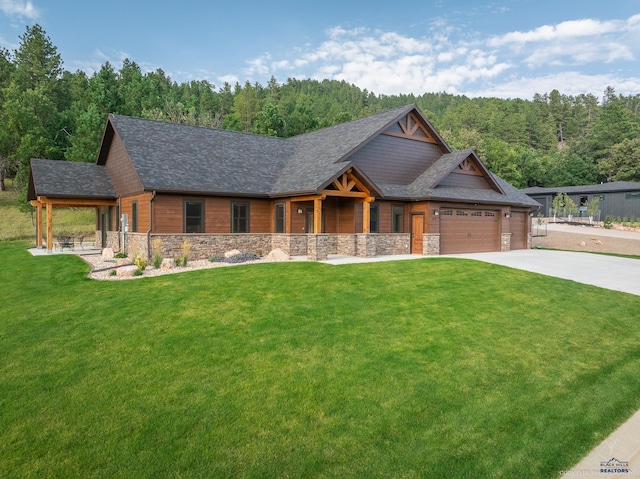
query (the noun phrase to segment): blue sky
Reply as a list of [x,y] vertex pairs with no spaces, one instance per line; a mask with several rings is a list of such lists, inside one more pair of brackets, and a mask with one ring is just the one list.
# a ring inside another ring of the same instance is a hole
[[144,72],[161,68],[176,82],[207,79],[219,88],[225,81],[232,83],[249,81],[265,84],[272,75],[281,83],[289,77],[344,80],[378,94],[441,92],[479,96],[531,99],[535,93],[544,93],[556,89],[565,94],[591,93],[600,97],[607,86],[613,86],[618,94],[640,94],[640,0],[612,0],[605,2],[590,0],[470,0],[359,1],[289,2],[280,0],[235,2],[119,0],[96,2],[85,0],[0,0],[0,46],[15,50],[26,25],[41,24],[62,57],[66,71],[82,70],[92,75],[108,60],[118,70],[126,57],[138,63]]

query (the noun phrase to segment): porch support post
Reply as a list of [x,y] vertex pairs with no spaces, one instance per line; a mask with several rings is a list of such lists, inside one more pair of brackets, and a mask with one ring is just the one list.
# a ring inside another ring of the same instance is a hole
[[46,205],[47,221],[47,252],[51,252],[53,248],[53,223],[52,225],[53,217],[53,209],[51,201],[47,201]]
[[322,233],[322,199],[316,198],[314,201],[314,233],[319,234],[317,233]]
[[370,234],[370,204],[376,199],[372,197],[368,197],[363,200],[363,226],[362,226],[364,234]]
[[35,201],[31,201],[31,205],[36,208],[36,239],[35,244],[36,248],[40,248],[42,245],[42,203],[34,200]]

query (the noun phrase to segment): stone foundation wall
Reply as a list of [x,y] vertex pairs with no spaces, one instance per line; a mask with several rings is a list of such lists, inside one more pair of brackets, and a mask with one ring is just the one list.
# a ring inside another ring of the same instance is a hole
[[[129,255],[141,254],[151,258],[158,246],[163,257],[174,258],[183,256],[183,242],[188,241],[190,259],[206,259],[216,256],[221,256],[226,252],[234,249],[253,252],[264,256],[274,249],[279,248],[292,256],[307,256],[312,260],[324,260],[330,254],[366,257],[381,255],[410,254],[410,234],[404,234],[191,234],[164,234],[128,233],[125,238],[125,245],[121,244],[122,240],[119,232],[107,231],[107,245],[101,245],[101,233],[98,229],[96,233],[96,246],[109,247],[116,251],[126,250]],[[425,244],[429,244],[424,254],[439,254],[439,235],[425,235]]]
[[272,237],[272,249],[280,248],[292,256],[303,256],[307,254],[307,234],[274,234]]
[[356,237],[356,256],[366,258],[374,257],[377,255],[376,242],[376,235],[366,234],[357,234]]
[[423,234],[423,255],[430,256],[435,256],[440,255],[440,234]]
[[511,233],[502,233],[501,242],[501,252],[506,252],[511,250],[510,246],[511,238]]
[[372,237],[375,237],[376,245],[376,255],[391,255],[410,254],[410,234],[406,233],[397,233],[393,234],[373,234]]
[[190,259],[206,259],[217,256],[222,256],[225,252],[236,249],[242,251],[254,252],[264,256],[272,250],[273,235],[269,234],[221,234],[209,235],[187,234],[152,234],[151,239],[152,244],[160,243],[163,257],[172,258],[183,256],[183,246],[186,240],[188,242]]
[[148,240],[148,235],[144,233],[127,233],[125,236],[125,242],[124,249],[129,257],[141,256],[147,258],[150,256]]
[[327,259],[328,249],[330,242],[329,235],[325,234],[309,234],[308,241],[308,251],[307,256],[309,261],[322,261]]
[[357,248],[356,239],[356,235],[351,234],[347,235],[340,235],[335,235],[336,244],[335,254],[341,255],[354,256],[356,255]]

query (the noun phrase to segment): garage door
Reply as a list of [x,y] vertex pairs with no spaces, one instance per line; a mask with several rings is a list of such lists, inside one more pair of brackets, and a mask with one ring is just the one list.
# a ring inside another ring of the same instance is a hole
[[511,216],[511,243],[510,250],[523,249],[527,248],[527,234],[526,222],[529,218],[529,216],[521,212],[513,212]]
[[498,222],[499,218],[498,212],[486,210],[452,209],[440,209],[440,254],[448,254],[476,252],[500,251]]

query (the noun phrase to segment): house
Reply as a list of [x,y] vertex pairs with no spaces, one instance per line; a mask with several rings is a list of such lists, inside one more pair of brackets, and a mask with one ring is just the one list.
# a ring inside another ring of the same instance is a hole
[[[95,165],[32,159],[28,196],[38,213],[37,242],[42,236],[42,213],[58,206],[79,206],[97,208],[96,244],[150,255],[159,247],[165,257],[179,256],[183,242],[188,241],[193,259],[210,257],[234,248],[265,254],[278,247],[292,255],[307,255],[310,260],[323,260],[330,254],[369,256],[410,253],[428,255],[530,248],[530,213],[540,205],[488,170],[472,150],[452,151],[415,104],[286,139],[115,115],[109,116]],[[51,218],[46,233],[48,250],[53,246]]]
[[541,204],[540,213],[548,217],[553,216],[553,198],[560,193],[566,193],[581,210],[579,215],[586,216],[586,206],[594,197],[598,198],[600,213],[598,220],[603,220],[607,216],[618,218],[633,218],[640,219],[640,183],[623,181],[616,181],[603,184],[546,188],[538,187],[532,187],[520,190],[531,198]]

